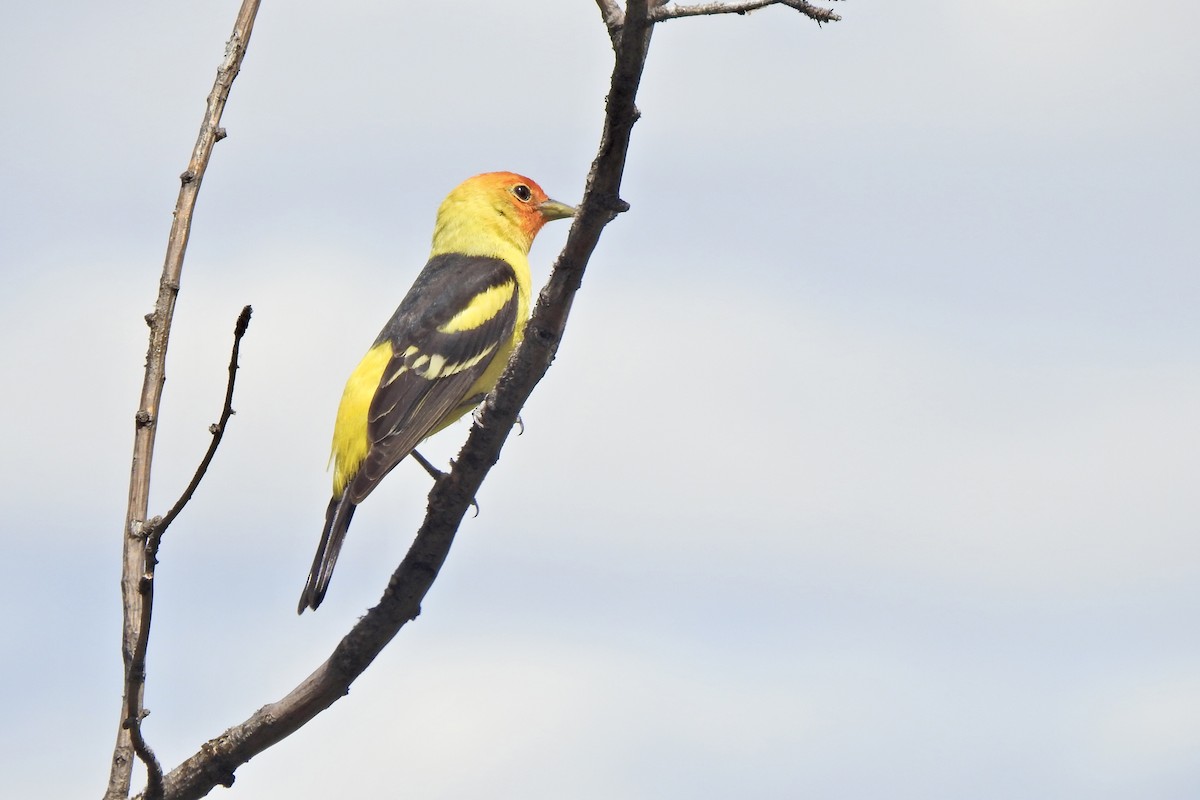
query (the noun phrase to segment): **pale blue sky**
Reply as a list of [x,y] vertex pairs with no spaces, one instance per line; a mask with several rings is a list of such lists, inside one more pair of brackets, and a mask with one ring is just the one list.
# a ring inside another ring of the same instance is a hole
[[[633,210],[610,226],[593,260],[557,362],[524,411],[526,434],[511,438],[418,621],[405,630],[341,703],[239,772],[232,799],[352,796],[582,798],[1193,798],[1200,794],[1200,304],[1199,11],[1193,3],[856,2],[837,4],[846,21],[820,28],[780,8],[736,18],[676,20],[655,33],[623,192]],[[435,206],[458,181],[481,170],[521,170],[563,201],[577,200],[594,151],[610,61],[607,39],[591,0],[400,5],[366,0],[331,6],[302,1],[264,5],[200,200],[171,349],[153,501],[161,512],[190,476],[219,409],[233,318],[253,303],[231,429],[206,483],[163,545],[147,694],[147,735],[168,767],[304,678],[383,588],[424,508],[425,475],[401,466],[358,512],[325,605],[314,615],[293,614],[328,500],[327,445],[341,383],[424,263]],[[0,320],[8,456],[0,465],[9,554],[0,565],[3,748],[13,796],[97,796],[103,789],[119,705],[119,538],[146,332],[174,198],[237,4],[27,3],[8,10],[0,38],[0,95],[6,115],[0,159]],[[567,232],[562,223],[545,230],[531,256],[539,282]],[[427,455],[450,458],[467,431],[457,425],[429,444]]]

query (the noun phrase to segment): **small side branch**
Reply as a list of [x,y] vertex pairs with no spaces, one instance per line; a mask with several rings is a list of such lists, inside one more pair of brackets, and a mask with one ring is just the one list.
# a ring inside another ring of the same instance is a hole
[[652,9],[651,20],[657,22],[676,18],[725,14],[736,14],[743,15],[773,5],[783,5],[794,9],[820,23],[840,21],[841,17],[831,10],[817,7],[803,0],[740,0],[736,2],[712,2],[693,5],[677,5],[672,3]]
[[[232,403],[241,341],[246,332],[252,312],[251,305],[243,308],[236,322],[225,397],[219,422],[210,427],[213,438],[194,476],[182,495],[165,517],[156,517],[143,524],[139,537],[144,539],[143,559],[144,569],[137,586],[142,598],[140,619],[129,668],[130,680],[144,686],[146,660],[153,602],[155,572],[158,551],[163,535],[170,524],[179,514],[190,499],[204,476],[214,456],[228,421],[233,414]],[[143,797],[147,800],[160,800],[163,796],[163,772],[160,764],[144,737],[141,724],[148,712],[128,702],[123,728],[129,732],[133,751],[147,767],[147,783]],[[139,693],[129,693],[126,700],[135,697]]]
[[[235,324],[234,338],[228,370],[228,379],[223,407],[218,422],[210,426],[209,430],[212,435],[212,440],[193,477],[180,497],[167,513],[160,519],[152,521],[149,541],[157,541],[190,500],[199,485],[212,461],[225,432],[228,421],[234,413],[232,406],[241,341],[247,330],[252,313],[252,307],[248,304],[242,310]],[[157,546],[154,553],[147,553],[151,558],[156,554]]]

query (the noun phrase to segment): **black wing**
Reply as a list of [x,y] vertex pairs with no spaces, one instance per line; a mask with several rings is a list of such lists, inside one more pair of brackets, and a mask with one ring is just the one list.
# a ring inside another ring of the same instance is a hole
[[442,422],[457,417],[479,401],[471,396],[473,386],[513,335],[518,315],[518,287],[515,272],[507,262],[497,258],[444,254],[430,260],[376,341],[376,345],[389,342],[393,352],[370,406],[368,420],[369,452],[345,490],[354,504],[361,502],[387,473]]

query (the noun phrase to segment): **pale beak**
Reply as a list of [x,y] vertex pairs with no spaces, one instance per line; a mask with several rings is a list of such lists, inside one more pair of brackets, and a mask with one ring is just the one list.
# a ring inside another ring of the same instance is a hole
[[548,199],[538,205],[537,209],[545,220],[549,221],[566,218],[574,217],[576,213],[576,208],[551,199]]

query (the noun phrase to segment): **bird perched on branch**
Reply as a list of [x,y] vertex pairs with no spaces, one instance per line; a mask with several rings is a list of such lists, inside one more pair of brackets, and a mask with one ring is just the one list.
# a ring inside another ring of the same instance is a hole
[[529,314],[531,283],[527,254],[536,235],[546,222],[574,216],[575,208],[550,199],[535,182],[512,172],[480,174],[465,181],[451,192],[438,209],[430,258],[388,323],[348,379],[337,414],[332,444],[333,488],[319,545],[297,610],[316,609],[322,601],[354,511],[386,475],[422,441],[471,411],[495,386],[511,354],[521,340]]

